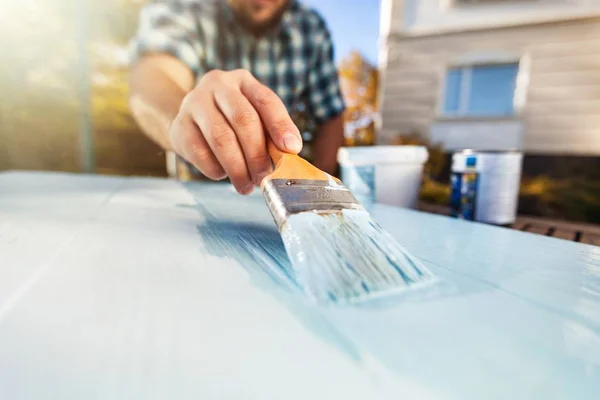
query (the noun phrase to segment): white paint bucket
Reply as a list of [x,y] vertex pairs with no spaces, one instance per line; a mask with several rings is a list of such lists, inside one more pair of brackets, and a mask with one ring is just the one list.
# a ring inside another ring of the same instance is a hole
[[338,159],[341,169],[341,178],[344,184],[357,198],[362,204],[379,203],[408,208],[416,208],[424,164],[428,158],[428,152],[426,148],[421,146],[366,146],[364,147],[341,147],[338,153]]
[[480,173],[480,177],[476,210],[476,220],[482,222],[501,225],[513,224],[516,220],[522,165],[523,153],[515,151],[475,151],[478,161],[478,169]]

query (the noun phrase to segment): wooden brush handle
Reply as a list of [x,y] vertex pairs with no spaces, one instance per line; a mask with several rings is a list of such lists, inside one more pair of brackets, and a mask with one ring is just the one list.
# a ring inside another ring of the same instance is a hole
[[274,145],[270,139],[267,143],[269,154],[274,164],[274,170],[271,174],[264,178],[261,184],[261,188],[268,180],[277,179],[293,179],[297,180],[301,179],[318,180],[328,180],[329,176],[328,175],[297,155],[284,152],[277,148],[275,144]]

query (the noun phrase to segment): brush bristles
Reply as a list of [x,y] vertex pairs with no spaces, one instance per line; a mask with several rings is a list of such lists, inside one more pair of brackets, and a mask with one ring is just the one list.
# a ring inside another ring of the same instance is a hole
[[429,281],[432,276],[430,272],[411,256],[380,226],[363,210],[344,210],[337,212],[325,213],[305,212],[291,215],[281,229],[282,236],[292,267],[295,278],[307,295],[319,303],[334,303],[357,302],[373,297],[405,289],[409,286]]

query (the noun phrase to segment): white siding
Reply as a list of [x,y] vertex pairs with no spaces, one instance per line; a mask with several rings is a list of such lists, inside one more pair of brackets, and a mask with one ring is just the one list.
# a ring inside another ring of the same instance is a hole
[[[480,61],[493,54],[507,54],[528,59],[528,86],[523,93],[523,108],[520,116],[524,129],[521,139],[525,150],[534,153],[566,153],[600,155],[600,17],[572,21],[477,31],[415,37],[390,36],[387,41],[388,58],[385,70],[385,84],[382,89],[382,119],[380,142],[386,142],[392,135],[417,131],[426,135],[430,134],[434,125],[443,121],[437,113],[447,66],[482,55]],[[470,129],[472,137],[478,130]],[[438,124],[436,135],[441,135]],[[481,140],[474,136],[473,141]]]
[[403,12],[392,15],[392,32],[397,33],[402,31],[409,34],[414,34],[511,26],[559,20],[589,16],[594,13],[600,14],[600,1],[594,0],[502,0],[491,1],[487,4],[459,5],[453,0],[393,0],[398,4],[403,3]]
[[508,120],[506,121],[499,120],[495,121],[441,121],[433,124],[431,130],[431,140],[435,143],[441,143],[446,150],[458,150],[467,148],[478,150],[505,150],[522,149],[522,134],[523,126],[521,122]]

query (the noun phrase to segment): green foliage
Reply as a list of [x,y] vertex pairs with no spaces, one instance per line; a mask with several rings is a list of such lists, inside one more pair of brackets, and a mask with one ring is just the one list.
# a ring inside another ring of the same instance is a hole
[[358,146],[373,145],[375,141],[375,117],[378,107],[377,102],[378,98],[379,80],[379,74],[377,68],[369,63],[359,52],[353,51],[346,57],[342,61],[339,68],[340,84],[347,108],[344,117],[346,124],[345,132],[346,130],[345,142],[346,146]]
[[449,205],[450,195],[450,186],[446,184],[441,183],[432,179],[427,175],[423,176],[423,180],[419,196],[421,201],[445,206]]
[[520,199],[520,213],[557,218],[564,218],[570,220],[600,223],[600,182],[588,178],[576,177],[565,179],[554,179],[544,176],[524,179],[521,186]]

